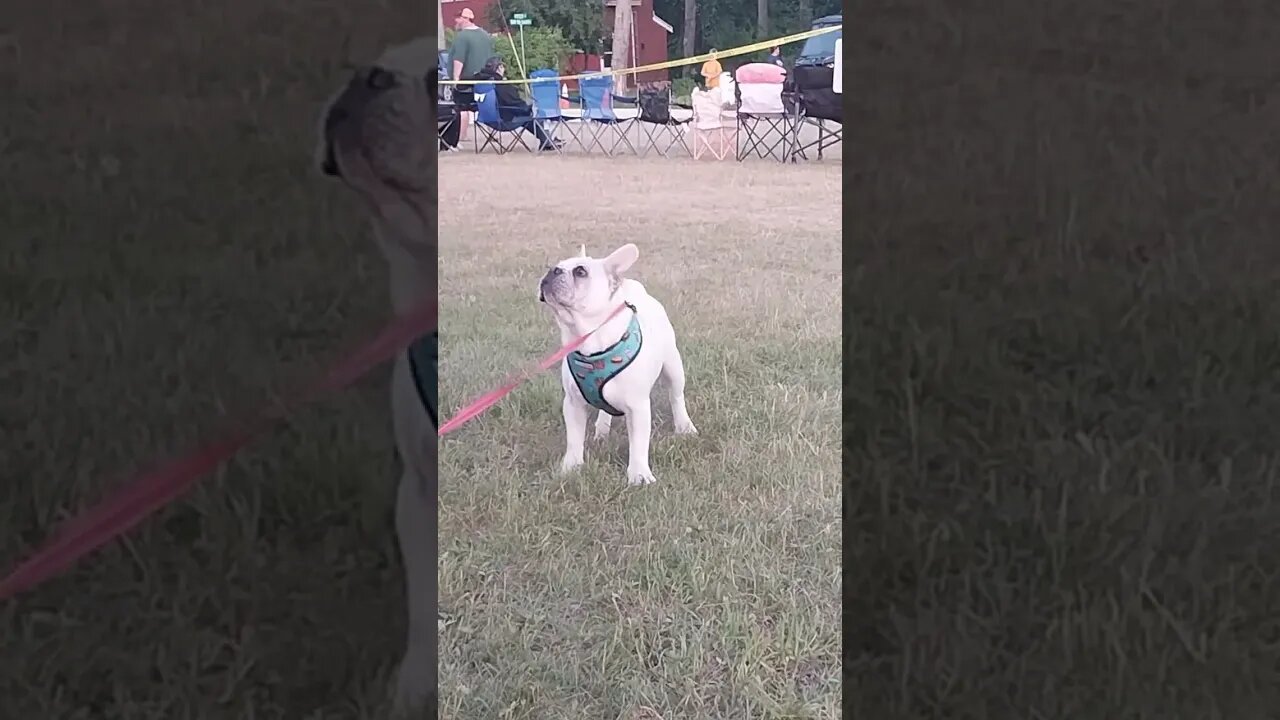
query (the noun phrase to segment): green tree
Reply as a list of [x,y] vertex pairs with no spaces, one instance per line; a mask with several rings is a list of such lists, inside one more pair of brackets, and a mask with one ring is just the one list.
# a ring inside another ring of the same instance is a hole
[[[524,54],[522,58],[525,73],[544,68],[560,71],[565,69],[566,61],[573,51],[573,47],[557,27],[539,27],[535,25],[524,27]],[[495,54],[502,59],[508,70],[508,76],[514,79],[520,77],[521,63],[516,61],[516,54],[520,49],[519,32],[517,28],[509,38],[504,33],[493,37]],[[451,48],[454,33],[453,29],[445,29],[446,41]]]
[[494,26],[505,25],[513,13],[524,13],[534,20],[532,27],[558,28],[571,49],[592,53],[600,53],[601,43],[607,32],[604,21],[604,9],[602,0],[515,0],[504,0],[490,6],[490,15],[488,19]]
[[[538,69],[564,70],[567,58],[573,53],[573,47],[558,27],[539,27],[534,25],[524,27],[524,38],[523,67],[525,75]],[[507,67],[509,77],[519,77],[521,65],[516,59],[516,52],[520,50],[520,38],[518,28],[513,28],[510,41],[504,36],[495,37],[495,50]]]
[[[707,51],[713,47],[725,49],[773,37],[783,36],[809,29],[811,21],[818,17],[841,12],[841,3],[836,0],[801,0],[797,2],[769,2],[766,9],[767,15],[766,22],[761,22],[761,3],[757,0],[655,0],[655,12],[676,27],[677,31],[670,36],[668,50],[672,58],[683,57]],[[686,16],[687,8],[695,11],[692,26],[694,37],[692,42],[686,42],[689,32]],[[799,44],[783,48],[783,56],[794,55],[799,49]],[[750,58],[744,57],[738,62],[745,62]],[[763,52],[758,59],[763,59]]]

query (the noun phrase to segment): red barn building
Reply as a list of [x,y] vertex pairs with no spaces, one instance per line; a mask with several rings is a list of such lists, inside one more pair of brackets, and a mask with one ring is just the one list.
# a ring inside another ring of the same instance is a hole
[[[673,27],[654,13],[653,0],[630,0],[633,10],[633,39],[631,50],[632,59],[625,65],[632,67],[660,63],[668,60],[668,37],[673,31]],[[444,25],[452,27],[455,19],[464,8],[470,8],[476,16],[476,24],[493,33],[505,33],[513,28],[507,27],[494,27],[490,19],[498,0],[440,0]],[[577,48],[578,52],[570,57],[565,67],[560,70],[572,73],[605,69],[598,48]],[[610,30],[613,26],[616,0],[605,0],[602,4],[604,27]],[[639,82],[661,81],[670,78],[667,69],[638,74]],[[608,49],[606,45],[604,62],[608,62]]]

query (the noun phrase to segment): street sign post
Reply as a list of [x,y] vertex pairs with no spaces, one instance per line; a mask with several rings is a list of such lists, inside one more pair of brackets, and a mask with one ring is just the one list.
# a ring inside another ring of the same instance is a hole
[[525,26],[532,25],[532,19],[528,17],[526,13],[515,13],[509,21],[510,25],[519,27],[521,54],[522,58],[527,57],[523,32]]

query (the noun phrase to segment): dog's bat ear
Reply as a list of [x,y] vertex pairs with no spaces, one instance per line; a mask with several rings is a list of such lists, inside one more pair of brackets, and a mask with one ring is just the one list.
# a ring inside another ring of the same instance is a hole
[[639,254],[636,244],[628,243],[616,250],[603,260],[607,269],[611,272],[620,275],[632,266],[638,258]]
[[588,257],[585,247],[585,243],[580,246],[580,253],[579,257]]

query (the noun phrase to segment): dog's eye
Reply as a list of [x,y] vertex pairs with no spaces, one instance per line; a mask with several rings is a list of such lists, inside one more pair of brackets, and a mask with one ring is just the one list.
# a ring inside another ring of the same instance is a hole
[[576,266],[573,270],[573,276],[580,278],[585,278],[588,274],[587,269],[583,266]]
[[381,68],[375,67],[370,70],[366,80],[367,85],[370,89],[377,90],[385,90],[393,87],[396,83],[396,79],[393,74]]

